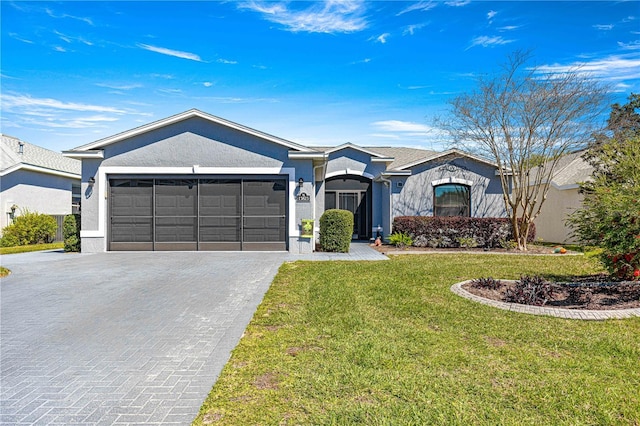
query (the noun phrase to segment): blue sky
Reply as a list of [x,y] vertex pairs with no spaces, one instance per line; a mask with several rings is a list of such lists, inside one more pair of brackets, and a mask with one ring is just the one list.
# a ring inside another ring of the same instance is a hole
[[193,108],[299,143],[311,145],[336,145],[349,142],[367,146],[405,146],[440,150],[448,143],[445,136],[432,127],[432,117],[446,113],[448,99],[474,87],[476,76],[496,71],[507,55],[517,49],[533,49],[535,63],[547,69],[560,71],[578,65],[613,87],[614,100],[623,103],[631,92],[640,92],[640,2],[444,1],[329,1],[319,2],[243,1],[149,2],[1,2],[1,118],[2,132],[59,152]]

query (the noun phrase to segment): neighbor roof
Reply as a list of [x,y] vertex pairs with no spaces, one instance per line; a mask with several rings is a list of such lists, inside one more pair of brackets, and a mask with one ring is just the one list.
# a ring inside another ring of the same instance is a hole
[[579,187],[579,183],[590,180],[593,172],[594,168],[581,157],[585,151],[581,150],[564,156],[559,159],[556,165],[556,171],[552,179],[551,184],[558,189],[571,189]]
[[1,134],[1,143],[0,150],[1,154],[0,163],[0,177],[19,169],[28,169],[45,173],[64,175],[71,177],[80,178],[81,172],[81,162],[73,159],[64,157],[61,153],[55,152],[29,143],[8,135]]

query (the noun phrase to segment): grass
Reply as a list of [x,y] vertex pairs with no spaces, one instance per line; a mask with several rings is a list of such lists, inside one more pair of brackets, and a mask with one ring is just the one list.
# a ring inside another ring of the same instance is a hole
[[0,278],[4,277],[10,274],[10,270],[7,269],[7,268],[0,266]]
[[59,243],[41,244],[36,244],[19,246],[11,247],[0,247],[0,255],[12,254],[29,252],[46,250],[59,249],[64,248],[64,242],[57,242]]
[[554,278],[599,272],[597,261],[584,256],[551,257],[503,255],[448,254],[419,256],[398,256],[387,262],[300,262],[284,264],[193,424],[324,424],[413,425],[436,424],[526,425],[541,424],[568,425],[636,425],[640,424],[640,318],[594,322],[525,315],[492,308],[463,299],[450,292],[449,287],[458,281],[485,276],[515,280],[521,274],[542,274]]

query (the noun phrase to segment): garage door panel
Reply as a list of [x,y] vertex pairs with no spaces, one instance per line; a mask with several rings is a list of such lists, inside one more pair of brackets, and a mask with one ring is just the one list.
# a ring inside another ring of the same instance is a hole
[[285,218],[275,217],[246,217],[244,220],[243,241],[248,242],[268,242],[285,241]]
[[192,179],[186,178],[166,179],[110,179],[110,207],[111,222],[109,232],[109,250],[286,250],[286,231],[287,183],[285,179]]
[[114,242],[153,242],[153,221],[151,217],[146,218],[142,217],[113,217],[111,225],[111,240]]
[[201,242],[240,242],[241,219],[238,217],[200,217],[200,227],[199,229]]
[[155,234],[156,242],[193,242],[197,241],[196,234],[196,217],[156,217]]

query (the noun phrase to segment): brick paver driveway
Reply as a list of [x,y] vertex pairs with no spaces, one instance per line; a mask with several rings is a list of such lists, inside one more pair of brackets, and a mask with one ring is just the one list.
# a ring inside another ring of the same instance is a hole
[[14,272],[2,281],[0,288],[1,316],[1,387],[0,424],[189,424],[195,416],[281,264],[288,256],[284,253],[215,253],[207,252],[66,254],[56,251],[4,256],[1,263]]

